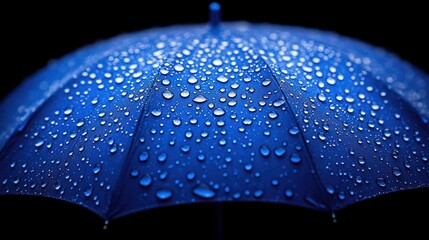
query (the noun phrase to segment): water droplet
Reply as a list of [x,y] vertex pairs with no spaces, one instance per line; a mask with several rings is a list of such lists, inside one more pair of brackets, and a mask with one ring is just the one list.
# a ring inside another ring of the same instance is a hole
[[82,127],[84,124],[85,123],[84,119],[79,119],[76,124],[77,127]]
[[221,66],[222,64],[222,60],[220,59],[217,59],[213,60],[213,65],[216,66]]
[[58,191],[59,189],[60,191],[61,186],[61,182],[59,181],[57,181],[54,185],[54,189]]
[[228,80],[229,79],[222,75],[218,77],[217,76],[217,81],[224,83],[226,83]]
[[376,182],[378,186],[379,185],[381,187],[386,187],[386,182],[384,178],[377,178]]
[[185,98],[189,97],[190,93],[188,90],[183,90],[180,94],[181,97]]
[[171,198],[173,193],[172,192],[172,191],[164,189],[163,189],[156,191],[156,195],[157,199],[162,200],[167,200]]
[[321,92],[318,96],[318,98],[321,102],[325,102],[326,100],[326,96],[322,93]]
[[101,167],[100,164],[96,164],[93,169],[93,173],[96,174],[97,174],[101,171]]
[[330,194],[334,194],[335,190],[334,187],[330,186],[326,186],[326,191]]
[[147,161],[149,157],[149,153],[147,152],[142,152],[139,156],[139,161],[141,162],[145,162]]
[[161,162],[165,162],[167,158],[167,154],[166,153],[163,153],[159,154],[157,158],[158,162],[163,163]]
[[279,148],[275,148],[274,151],[275,156],[280,157],[282,157],[286,152],[286,150],[282,147],[277,147]]
[[34,143],[35,147],[39,148],[42,147],[45,142],[44,139],[38,138],[35,143],[35,145]]
[[327,81],[328,84],[333,85],[337,82],[336,81],[334,78],[330,77],[328,77],[326,81]]
[[292,198],[294,194],[292,190],[290,189],[286,189],[284,193],[287,198]]
[[290,135],[294,136],[298,134],[299,134],[299,128],[297,127],[293,127],[288,130]]
[[244,166],[245,171],[249,172],[253,169],[253,165],[250,163],[246,164]]
[[153,109],[151,112],[152,115],[156,117],[160,116],[162,112],[158,109]]
[[90,186],[86,188],[84,192],[84,194],[86,197],[90,197],[92,195],[93,191],[93,187],[91,186]]
[[174,69],[178,72],[182,72],[184,69],[183,65],[180,64],[176,64],[174,67]]
[[400,168],[395,166],[395,167],[392,168],[392,173],[393,171],[394,176],[398,177],[401,176],[402,172]]
[[199,103],[203,103],[207,101],[207,98],[204,96],[200,94],[196,96],[193,100],[194,102]]
[[252,120],[248,118],[247,118],[243,120],[243,124],[246,125],[251,125],[252,124]]
[[211,190],[209,186],[205,184],[200,184],[200,185],[193,189],[193,194],[201,198],[208,199],[210,199],[216,196],[215,192],[212,190]]
[[123,82],[124,80],[124,78],[122,77],[116,77],[115,80],[115,82],[119,84]]
[[269,86],[271,83],[271,79],[266,79],[262,81],[262,85],[265,86]]
[[278,114],[275,112],[273,111],[269,113],[269,118],[272,119],[273,119],[277,118]]
[[215,116],[221,116],[225,114],[225,110],[221,108],[216,108],[213,113],[214,113]]
[[197,155],[198,162],[199,161],[204,161],[206,157],[205,156],[205,155],[201,153]]
[[188,153],[191,149],[192,148],[188,145],[184,145],[180,148],[183,153]]
[[359,156],[358,158],[358,162],[360,165],[364,165],[366,163],[366,159],[362,156]]
[[193,84],[197,83],[198,80],[196,80],[198,79],[193,76],[192,76],[190,77],[189,77],[187,81],[189,82],[187,83]]
[[176,126],[180,126],[181,124],[181,120],[179,119],[174,119],[173,121],[173,125]]
[[260,190],[256,190],[253,195],[254,195],[255,198],[259,198],[263,196],[264,192],[263,190],[259,189]]
[[191,172],[193,171],[189,172],[188,172],[186,176],[187,180],[191,181],[195,179],[196,175],[195,172]]
[[260,154],[264,157],[268,157],[270,155],[271,151],[267,146],[262,146],[259,148]]
[[146,187],[150,186],[152,182],[152,178],[150,174],[148,173],[147,173],[140,179],[139,184],[139,185],[143,187]]
[[111,145],[109,148],[109,152],[113,154],[114,153],[117,151],[117,145],[115,144]]
[[162,93],[162,94],[165,99],[169,99],[173,98],[174,94],[167,89]]
[[285,102],[285,100],[283,99],[279,99],[277,100],[273,103],[274,108],[275,107],[279,107],[282,106]]
[[295,164],[297,164],[301,162],[301,158],[299,154],[292,154],[290,157],[290,161]]
[[326,140],[326,137],[324,133],[322,132],[320,132],[318,136],[318,138],[322,141]]
[[64,115],[70,115],[72,113],[73,109],[71,108],[66,108],[64,111]]
[[356,179],[355,179],[357,183],[362,183],[363,180],[361,176],[357,176]]
[[132,170],[130,173],[131,176],[133,177],[137,177],[139,175],[139,171],[137,170]]

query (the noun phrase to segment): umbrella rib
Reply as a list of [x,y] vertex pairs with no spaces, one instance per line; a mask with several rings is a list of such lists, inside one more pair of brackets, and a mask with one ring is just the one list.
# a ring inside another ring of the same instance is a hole
[[[322,207],[330,209],[331,209],[332,206],[330,201],[328,205],[328,196],[324,190],[324,188],[322,180],[320,175],[316,168],[308,146],[303,135],[303,133],[302,129],[298,123],[292,108],[285,93],[281,87],[280,83],[276,77],[273,73],[271,68],[268,63],[264,58],[257,56],[259,60],[260,58],[267,66],[267,70],[268,68],[269,73],[275,81],[277,85],[285,99],[285,101],[288,107],[291,111],[297,127],[298,127],[301,134],[299,134],[304,145],[303,147],[307,153],[310,159],[309,164],[314,173],[315,183],[316,181],[319,191],[323,201],[323,205],[321,206],[316,206],[318,207]],[[255,54],[250,53],[254,56]]]
[[132,138],[129,145],[126,158],[125,157],[126,162],[123,163],[119,172],[118,179],[114,187],[112,187],[112,197],[106,212],[104,214],[107,219],[110,219],[112,214],[111,212],[112,208],[118,200],[120,195],[118,191],[124,183],[123,178],[129,168],[131,157],[133,145],[134,141],[135,142],[138,129],[145,113],[147,104],[152,94],[156,80],[160,75],[161,65],[157,68],[157,72],[154,76],[153,80],[149,88],[146,99],[142,105],[143,108],[139,115],[133,134]]
[[[123,164],[120,171],[118,180],[115,186],[112,188],[113,192],[112,199],[109,205],[106,215],[108,219],[109,219],[116,214],[111,212],[112,208],[118,200],[119,198],[119,194],[117,189],[121,189],[121,186],[124,184],[123,177],[126,173],[129,168],[129,162],[131,161],[131,157],[133,144],[135,142],[136,138],[136,133],[146,111],[146,107],[154,89],[154,86],[156,82],[156,78],[157,80],[161,74],[161,64],[160,64],[157,70],[157,72],[153,79],[153,81],[150,85],[150,87],[146,100],[144,101],[143,108],[138,119],[138,121],[136,125],[137,126],[134,131],[132,139],[129,147],[128,150],[126,160],[127,158],[127,164]],[[167,62],[171,62],[170,57],[172,56],[167,56],[162,60]],[[207,34],[203,34],[202,39],[204,39],[205,38]]]

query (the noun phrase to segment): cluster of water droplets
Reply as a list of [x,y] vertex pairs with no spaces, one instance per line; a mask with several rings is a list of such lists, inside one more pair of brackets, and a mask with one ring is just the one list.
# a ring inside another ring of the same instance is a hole
[[18,193],[42,195],[63,199],[87,206],[102,215],[112,217],[128,212],[165,205],[211,200],[228,200],[284,202],[308,207],[336,209],[364,198],[391,191],[429,185],[428,155],[428,127],[412,107],[399,96],[404,92],[393,92],[389,84],[394,77],[379,70],[373,62],[382,56],[362,56],[352,42],[337,43],[336,38],[329,35],[325,38],[304,30],[265,26],[249,29],[241,25],[229,25],[213,36],[202,27],[193,27],[177,32],[175,28],[131,35],[121,48],[112,51],[72,76],[63,89],[50,97],[13,138],[2,153],[0,176],[2,193]]

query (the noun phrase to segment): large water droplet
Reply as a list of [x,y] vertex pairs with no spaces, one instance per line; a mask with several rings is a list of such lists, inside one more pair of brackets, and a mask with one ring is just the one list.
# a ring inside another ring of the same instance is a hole
[[189,91],[185,89],[186,90],[183,90],[180,94],[181,97],[185,98],[189,97],[190,93]]
[[148,173],[147,173],[140,179],[139,184],[139,185],[143,187],[146,187],[150,186],[152,182],[152,178],[150,174]]
[[174,67],[174,69],[178,72],[182,72],[184,69],[183,65],[180,64],[176,64]]
[[216,196],[215,192],[212,190],[211,190],[209,186],[205,184],[200,184],[200,185],[193,189],[193,194],[201,198],[208,199],[210,199]]
[[283,99],[279,99],[277,100],[273,103],[274,108],[275,107],[279,107],[282,106],[285,102],[285,100]]
[[243,124],[246,125],[251,125],[252,124],[252,120],[248,118],[247,118],[243,120]]
[[384,178],[377,178],[376,182],[378,186],[382,187],[386,187],[386,182]]
[[262,146],[259,148],[260,154],[264,157],[268,157],[270,155],[271,151],[267,146]]
[[260,190],[256,190],[253,195],[254,195],[255,198],[261,198],[263,196],[264,192],[263,190],[259,189]]
[[270,119],[274,119],[277,118],[278,114],[275,112],[273,111],[269,113],[269,115]]
[[282,147],[277,147],[279,148],[275,148],[274,151],[275,156],[280,157],[282,157],[286,152],[286,150]]
[[64,111],[64,115],[70,115],[72,113],[73,109],[69,107],[70,108],[66,108]]
[[78,119],[77,123],[76,124],[77,127],[82,127],[83,126],[85,122],[84,119]]
[[221,108],[216,108],[213,113],[214,113],[215,116],[221,116],[225,114],[225,110]]
[[123,82],[124,80],[124,78],[122,77],[116,77],[115,80],[115,82],[119,84]]
[[97,174],[101,171],[101,167],[100,164],[96,164],[93,169],[93,173],[96,174]]
[[287,198],[292,198],[294,194],[293,192],[294,191],[290,189],[286,189],[284,193]]
[[271,79],[266,79],[262,81],[262,85],[265,86],[269,86],[271,83]]
[[366,163],[366,159],[362,156],[359,156],[358,158],[358,162],[360,165],[364,165]]
[[157,158],[158,162],[163,163],[161,162],[165,162],[167,158],[167,154],[166,153],[163,153],[159,154]]
[[172,192],[172,191],[164,189],[160,189],[162,190],[158,190],[156,194],[157,199],[162,200],[167,200],[171,198],[173,193]]
[[393,171],[394,176],[398,177],[401,176],[402,172],[400,168],[396,166],[392,168],[392,173]]
[[196,96],[193,100],[194,102],[199,103],[203,103],[207,101],[207,98],[204,96],[200,94]]
[[222,75],[218,77],[217,76],[217,81],[224,83],[226,83],[228,80],[229,79]]
[[91,186],[90,186],[86,188],[84,192],[84,194],[86,197],[90,197],[92,195],[93,191],[93,187]]
[[139,160],[140,162],[144,162],[148,160],[149,156],[149,153],[147,152],[142,152],[139,156]]
[[189,77],[187,81],[189,82],[187,83],[193,84],[197,83],[198,80],[196,80],[198,79],[193,76],[192,76],[190,77]]
[[183,153],[188,153],[191,149],[190,145],[184,145],[180,148]]
[[299,128],[297,127],[293,127],[288,130],[289,131],[289,135],[290,134],[293,136],[297,135],[299,132]]
[[326,100],[326,96],[322,93],[321,92],[318,96],[318,98],[321,102],[325,102]]
[[35,143],[35,145],[34,143],[35,147],[39,148],[42,147],[45,142],[44,139],[38,138]]
[[217,59],[213,60],[213,65],[216,66],[221,66],[222,64],[222,60],[220,59]]
[[60,191],[61,186],[61,182],[59,181],[57,181],[54,185],[54,189],[58,191],[59,189]]
[[186,176],[187,180],[191,181],[195,179],[196,175],[196,173],[192,171],[190,172],[188,172]]
[[290,161],[295,164],[297,164],[301,162],[301,158],[299,154],[292,154],[290,157]]
[[152,115],[156,117],[160,116],[162,112],[158,109],[153,109],[151,112]]
[[162,93],[162,94],[165,99],[169,99],[173,98],[174,94],[167,89]]

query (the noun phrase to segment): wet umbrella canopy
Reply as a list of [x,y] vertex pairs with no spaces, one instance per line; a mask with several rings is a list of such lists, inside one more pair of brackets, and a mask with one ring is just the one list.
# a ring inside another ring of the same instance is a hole
[[359,42],[330,33],[300,28],[261,24],[235,23],[211,24],[179,26],[154,29],[121,36],[80,50],[50,65],[30,78],[1,103],[1,117],[0,190],[1,194],[28,194],[53,197],[85,206],[108,220],[141,210],[184,203],[214,201],[254,201],[283,203],[330,211],[335,211],[355,202],[392,191],[429,186],[428,140],[429,94],[428,76],[392,55]]

